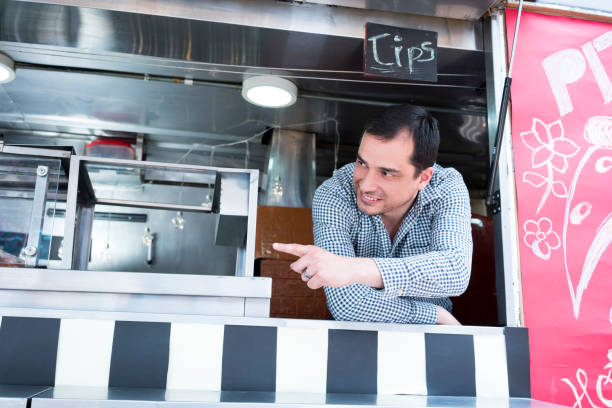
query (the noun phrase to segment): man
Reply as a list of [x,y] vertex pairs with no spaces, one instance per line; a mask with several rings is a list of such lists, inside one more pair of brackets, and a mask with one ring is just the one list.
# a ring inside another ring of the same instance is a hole
[[324,286],[330,312],[336,320],[430,324],[460,324],[451,314],[451,303],[448,297],[460,295],[467,287],[470,277],[472,248],[469,194],[461,176],[456,170],[435,164],[439,143],[438,122],[422,108],[410,105],[402,105],[388,108],[367,122],[356,161],[339,169],[317,189],[313,201],[314,246],[275,243],[274,249],[300,257],[291,266],[313,290]]

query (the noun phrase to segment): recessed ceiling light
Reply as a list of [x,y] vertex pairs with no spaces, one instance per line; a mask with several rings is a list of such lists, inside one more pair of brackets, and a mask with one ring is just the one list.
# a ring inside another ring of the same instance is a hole
[[294,104],[297,98],[297,89],[296,85],[286,79],[274,76],[254,76],[243,81],[242,94],[244,99],[253,104],[264,107],[282,108]]
[[15,78],[14,63],[12,59],[4,54],[0,53],[0,83],[6,83],[11,81]]

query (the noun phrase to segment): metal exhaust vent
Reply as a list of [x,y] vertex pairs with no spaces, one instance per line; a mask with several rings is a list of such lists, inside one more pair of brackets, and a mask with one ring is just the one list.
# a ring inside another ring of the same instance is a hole
[[265,194],[263,204],[275,206],[300,207],[312,207],[312,199],[316,185],[316,156],[315,152],[316,134],[289,130],[275,129],[273,133],[269,153]]

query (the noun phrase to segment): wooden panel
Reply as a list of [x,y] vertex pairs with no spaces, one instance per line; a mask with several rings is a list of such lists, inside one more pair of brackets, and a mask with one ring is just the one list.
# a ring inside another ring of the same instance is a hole
[[263,258],[272,259],[283,259],[288,260],[296,259],[293,256],[277,252],[272,249],[273,242],[308,244],[313,244],[313,235],[312,212],[310,208],[283,207],[277,206],[258,206],[256,234],[256,238],[255,259]]
[[327,309],[325,295],[323,289],[313,290],[307,287],[305,283],[301,281],[299,275],[291,270],[289,266],[293,261],[281,260],[273,260],[263,259],[260,265],[260,273],[262,277],[272,277],[272,295],[270,303],[270,317],[287,318],[322,319],[329,319],[329,313]]

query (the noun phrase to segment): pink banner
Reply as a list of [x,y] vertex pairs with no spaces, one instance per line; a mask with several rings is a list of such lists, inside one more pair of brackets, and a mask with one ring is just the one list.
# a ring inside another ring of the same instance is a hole
[[[612,249],[610,245],[612,238],[612,24],[524,12],[521,18],[512,84],[512,128],[517,194],[523,301],[526,325],[530,334],[532,398],[579,407],[612,407]],[[508,39],[512,42],[517,14],[516,10],[507,10]]]

